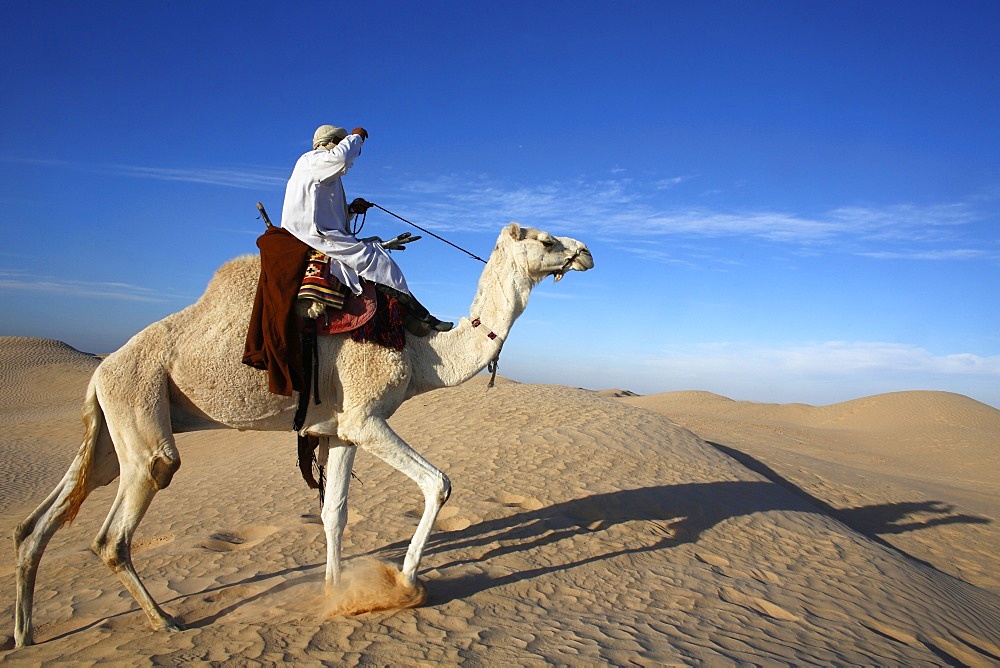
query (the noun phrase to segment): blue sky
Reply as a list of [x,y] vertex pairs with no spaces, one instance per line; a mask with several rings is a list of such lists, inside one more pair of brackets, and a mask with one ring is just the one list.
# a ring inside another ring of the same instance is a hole
[[[512,220],[588,242],[596,269],[539,287],[505,347],[500,373],[518,380],[651,393],[699,388],[743,400],[825,404],[888,391],[919,389],[956,391],[1000,408],[1000,77],[1000,4],[993,2],[564,2],[167,2],[37,2],[0,6],[0,203],[5,233],[0,252],[0,334],[52,337],[89,352],[109,352],[148,324],[195,301],[220,263],[255,249],[257,200],[278,219],[285,180],[319,123],[366,127],[372,136],[345,182],[349,197],[363,196],[485,257],[502,225]],[[428,237],[396,256],[417,296],[444,319],[466,315],[481,265]],[[372,211],[364,233],[392,236],[407,227]]]

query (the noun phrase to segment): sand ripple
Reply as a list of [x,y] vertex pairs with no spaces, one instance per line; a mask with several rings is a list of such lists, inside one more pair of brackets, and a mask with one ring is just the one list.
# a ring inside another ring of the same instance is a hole
[[[806,455],[781,465],[800,472],[804,488],[826,494],[802,494],[789,473],[778,480],[703,439],[655,410],[626,403],[635,400],[567,388],[502,382],[488,393],[478,379],[465,386],[436,392],[410,400],[391,421],[396,431],[449,475],[455,488],[428,546],[421,579],[429,586],[424,607],[330,618],[322,580],[325,551],[316,498],[297,477],[294,435],[210,431],[177,436],[184,464],[169,489],[158,495],[136,537],[136,565],[155,598],[187,628],[174,634],[153,633],[133,602],[87,548],[114,496],[113,486],[95,491],[73,525],[54,536],[39,574],[36,612],[38,646],[0,653],[4,663],[33,665],[71,658],[76,663],[334,663],[338,665],[747,664],[762,665],[988,665],[1000,662],[1000,595],[910,557],[836,515],[912,501],[904,487],[895,501],[882,498],[865,486],[842,485]],[[399,563],[417,521],[422,498],[412,482],[362,451],[357,458],[345,555]],[[6,488],[2,534],[8,556],[10,529],[62,474],[62,468],[37,467],[38,455],[68,461],[79,440],[76,400],[66,400],[53,435],[32,437],[32,454],[21,445],[7,465],[11,475],[39,478],[37,489]],[[811,425],[757,423],[787,432],[766,431],[732,420],[754,439],[767,432],[776,453],[796,439],[821,451]],[[13,572],[0,569],[0,614],[11,620]],[[993,529],[950,512],[958,518],[949,526]],[[987,558],[974,550],[962,554],[972,565]],[[926,529],[899,524],[900,534],[922,534]],[[14,435],[7,432],[0,444],[5,455]],[[87,383],[82,376],[73,379],[75,394]]]

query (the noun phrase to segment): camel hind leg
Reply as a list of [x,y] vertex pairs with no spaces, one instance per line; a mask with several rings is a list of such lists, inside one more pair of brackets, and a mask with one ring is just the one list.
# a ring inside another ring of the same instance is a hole
[[87,430],[83,444],[61,481],[31,515],[17,526],[14,532],[16,567],[15,642],[18,647],[32,644],[34,640],[32,618],[33,598],[38,566],[50,539],[61,526],[72,521],[84,500],[96,488],[110,483],[117,477],[119,470],[114,448],[92,385],[89,389],[84,406],[84,419]]
[[99,393],[120,465],[119,489],[111,509],[92,546],[93,550],[117,576],[146,614],[153,628],[159,630],[179,630],[177,623],[160,608],[140,580],[131,559],[131,543],[136,529],[157,492],[168,486],[180,463],[170,424],[166,377],[145,378],[138,386],[101,388]]

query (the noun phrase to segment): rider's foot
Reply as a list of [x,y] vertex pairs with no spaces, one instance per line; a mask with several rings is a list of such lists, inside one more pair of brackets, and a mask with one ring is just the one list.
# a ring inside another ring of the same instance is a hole
[[454,327],[454,323],[447,321],[441,321],[432,316],[430,316],[427,321],[428,324],[432,330],[439,332],[445,332],[450,331]]

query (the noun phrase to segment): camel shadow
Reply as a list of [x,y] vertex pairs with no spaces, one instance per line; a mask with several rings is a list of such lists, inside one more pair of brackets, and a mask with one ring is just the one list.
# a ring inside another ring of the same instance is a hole
[[[850,508],[835,508],[823,500],[812,495],[759,460],[734,448],[709,441],[711,446],[734,459],[747,468],[763,476],[772,482],[805,499],[836,519],[858,532],[889,547],[879,536],[897,534],[949,524],[989,524],[993,521],[985,517],[953,513],[955,506],[939,501],[921,501],[880,504]],[[938,515],[934,517],[918,520],[909,520],[916,513]]]
[[[257,574],[232,583],[223,584],[212,586],[190,594],[179,594],[163,600],[164,605],[168,606],[186,600],[199,599],[225,592],[232,589],[264,582],[276,578],[291,577],[243,598],[236,599],[212,613],[193,619],[194,613],[171,617],[184,630],[200,629],[211,625],[245,605],[302,584],[312,582],[322,584],[324,562],[294,566],[271,572]],[[142,617],[142,609],[133,604],[129,609],[92,620],[86,623],[48,638],[45,642],[56,641],[106,624],[114,620],[134,615]],[[0,646],[0,649],[13,649],[7,648]]]
[[[879,534],[904,532],[938,524],[967,523],[981,524],[992,522],[987,518],[951,513],[952,507],[937,501],[884,504],[848,509],[836,509],[804,491],[757,460],[725,446],[711,444],[765,477],[766,481],[723,481],[648,487],[597,494],[481,522],[461,530],[434,534],[427,545],[426,556],[433,556],[439,575],[429,593],[428,605],[442,604],[501,586],[618,557],[672,549],[698,540],[702,533],[727,520],[760,512],[783,511],[829,515],[892,550],[900,551],[880,538]],[[448,577],[448,570],[535,550],[579,537],[596,541],[602,550],[560,550],[556,563],[499,575],[477,572]],[[402,541],[373,552],[376,557],[400,561],[408,544]],[[941,514],[932,521],[903,523],[904,519],[914,512]],[[626,533],[609,531],[627,524],[632,531]],[[575,560],[574,554],[589,555]]]
[[[694,542],[706,531],[727,520],[760,512],[783,511],[829,515],[887,548],[900,551],[879,537],[944,524],[991,524],[988,518],[952,513],[952,506],[936,501],[881,504],[840,510],[813,496],[751,456],[727,446],[711,442],[712,446],[765,478],[757,481],[722,481],[645,487],[592,495],[520,512],[515,504],[508,504],[512,514],[474,524],[461,530],[432,534],[424,554],[440,574],[434,577],[426,605],[440,605],[498,587],[623,556],[668,550]],[[184,614],[183,626],[191,630],[210,626],[249,603],[309,581],[322,583],[322,563],[300,565],[255,575],[239,581],[173,597],[164,603],[217,594],[236,587],[259,584],[277,577],[279,581],[244,598],[236,598],[210,612]],[[526,553],[576,538],[597,541],[598,549],[559,551],[555,560],[544,566],[518,569],[503,575],[479,572],[449,575],[449,571],[471,564],[486,564],[506,556]],[[409,543],[407,539],[370,552],[368,556],[400,563]],[[97,626],[113,618],[139,611],[135,609],[95,621],[59,635],[55,639]],[[936,518],[919,522],[905,522],[912,513],[938,513]],[[615,527],[632,529],[626,532],[614,532]]]
[[[438,555],[436,570],[442,573],[429,590],[429,605],[442,604],[500,586],[623,556],[657,551],[696,541],[702,533],[726,519],[776,509],[809,512],[817,511],[804,501],[775,490],[773,483],[757,481],[722,481],[648,487],[597,494],[481,522],[461,530],[432,534],[424,556]],[[561,550],[557,563],[498,576],[482,573],[447,576],[449,570],[476,563],[486,563],[510,555],[529,552],[579,537],[598,541],[605,550],[586,550],[587,557],[573,559],[574,550]],[[409,543],[402,541],[379,549],[373,556],[390,560],[400,559]],[[627,524],[640,529],[624,542],[612,530]],[[440,558],[455,554],[453,559],[442,563]]]

